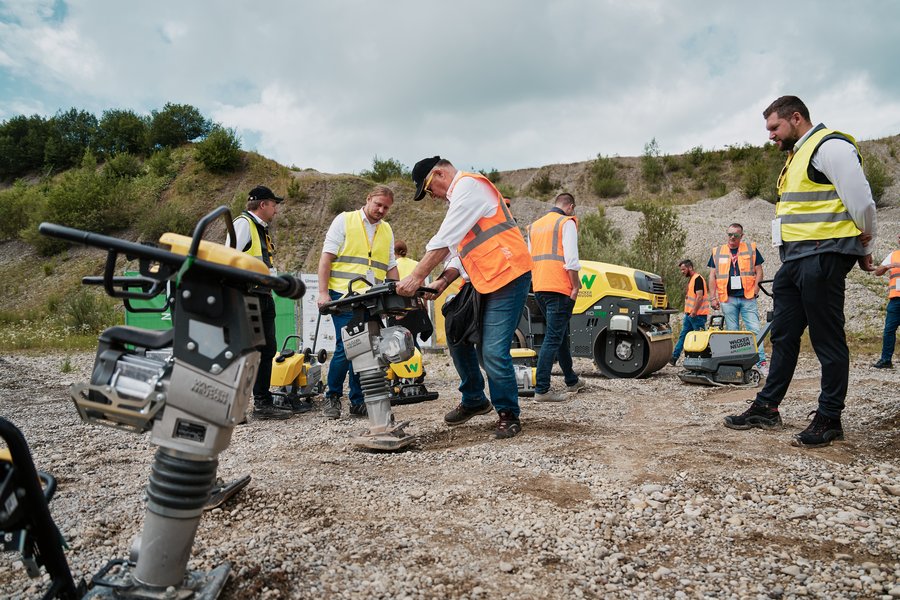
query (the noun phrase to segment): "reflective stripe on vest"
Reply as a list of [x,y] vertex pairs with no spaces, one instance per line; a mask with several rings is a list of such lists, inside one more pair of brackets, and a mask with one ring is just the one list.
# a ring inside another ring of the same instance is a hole
[[705,280],[698,273],[694,273],[689,280],[686,297],[684,312],[690,314],[699,300],[695,292],[695,282],[698,277],[703,283],[704,296],[700,302],[700,306],[696,314],[698,316],[708,315],[710,311],[709,296],[707,286]]
[[[752,292],[755,282],[755,262],[757,249],[755,243],[751,242],[749,247],[745,242],[741,242],[737,254],[737,262],[745,298],[753,298]],[[717,295],[720,302],[727,302],[730,277],[730,270],[732,262],[732,255],[727,243],[713,249],[713,257],[716,268],[716,279]]]
[[[243,219],[248,222],[251,242],[250,247],[241,251],[262,261],[272,270],[273,266],[271,257],[275,252],[274,246],[265,229],[255,221],[256,220],[245,211],[234,220]],[[266,241],[266,246],[264,250],[263,246],[260,229]]]
[[347,292],[350,280],[361,276],[365,277],[370,270],[377,284],[385,280],[393,239],[392,229],[387,222],[382,221],[377,224],[371,245],[363,221],[361,210],[344,212],[345,238],[338,255],[332,263],[328,286],[331,291]]
[[817,183],[811,180],[808,173],[811,161],[818,147],[828,139],[838,138],[849,140],[860,153],[855,140],[849,135],[822,127],[814,131],[796,152],[789,155],[778,187],[779,199],[776,205],[776,216],[781,219],[781,239],[787,242],[844,238],[858,236],[861,232],[852,219],[832,183]]
[[[890,269],[889,274],[889,298],[895,298],[900,297],[900,268],[895,267]],[[900,263],[900,250],[896,250],[892,252],[890,260],[891,263]]]
[[531,255],[534,265],[532,284],[534,292],[554,292],[566,295],[570,294],[572,290],[572,283],[567,270],[564,268],[565,260],[562,242],[562,227],[567,221],[571,220],[577,224],[576,217],[551,212],[532,223],[529,229],[529,238],[531,242]]
[[484,183],[496,198],[498,208],[493,216],[480,218],[476,224],[464,237],[458,247],[458,253],[472,284],[479,293],[486,294],[499,289],[533,268],[531,257],[524,239],[501,194],[487,178],[477,173],[461,172],[460,176],[447,192],[450,196],[453,188],[463,177],[471,177]]

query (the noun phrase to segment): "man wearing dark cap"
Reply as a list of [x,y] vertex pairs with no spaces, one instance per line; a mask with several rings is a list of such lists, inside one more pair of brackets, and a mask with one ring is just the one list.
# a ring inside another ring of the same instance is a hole
[[[246,208],[233,222],[236,239],[235,248],[263,261],[273,275],[277,274],[272,261],[275,250],[268,228],[278,211],[278,206],[284,199],[277,196],[267,187],[258,185],[249,192]],[[277,351],[275,332],[275,306],[271,290],[251,290],[259,299],[266,345],[260,349],[260,363],[253,389],[253,417],[257,419],[285,419],[290,417],[292,413],[290,409],[275,407],[270,389],[272,363]]]
[[[415,201],[428,195],[447,200],[449,208],[439,230],[426,246],[426,253],[412,272],[398,284],[399,294],[413,296],[433,269],[444,259],[451,258],[441,275],[429,285],[440,293],[461,274],[481,296],[480,342],[473,344],[467,340],[450,346],[450,353],[461,380],[459,388],[462,398],[458,406],[445,415],[444,420],[450,426],[460,425],[477,415],[485,415],[496,409],[498,416],[495,438],[511,438],[521,431],[516,377],[509,349],[531,282],[532,260],[527,245],[501,194],[487,178],[477,173],[459,171],[447,160],[437,156],[421,160],[413,168],[412,175],[416,188]],[[479,364],[487,374],[490,399],[485,395],[485,382]]]

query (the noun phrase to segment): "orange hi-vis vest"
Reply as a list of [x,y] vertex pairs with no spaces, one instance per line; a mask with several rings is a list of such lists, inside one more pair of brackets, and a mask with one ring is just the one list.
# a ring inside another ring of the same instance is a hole
[[[889,274],[889,298],[896,298],[900,297],[900,268],[895,267],[890,269]],[[892,252],[890,262],[893,263],[900,263],[900,250],[896,250]]]
[[[749,245],[742,241],[738,248],[736,258],[745,298],[750,299],[754,297],[752,293],[755,282],[755,263],[757,251],[756,244],[752,241]],[[719,302],[727,302],[730,277],[730,269],[732,261],[732,255],[727,243],[712,249],[713,259],[716,266],[716,283]]]
[[554,292],[566,295],[571,294],[573,286],[568,271],[564,268],[565,260],[562,241],[562,228],[569,219],[577,224],[577,218],[573,216],[562,215],[556,212],[550,212],[533,223],[529,228],[529,237],[531,244],[531,256],[534,263],[532,285],[534,292]]
[[458,247],[458,254],[472,284],[479,293],[486,294],[496,291],[525,273],[532,270],[533,264],[525,241],[501,194],[487,178],[477,173],[462,172],[456,183],[464,177],[471,177],[484,183],[496,197],[498,209],[492,217],[482,217],[464,237]]
[[[697,312],[697,316],[702,316],[709,315],[710,309],[709,296],[705,279],[699,273],[695,273],[691,277],[688,284],[684,310],[684,312],[690,314],[699,300],[700,306]],[[695,281],[698,277],[703,283],[704,294],[701,300],[695,293]]]

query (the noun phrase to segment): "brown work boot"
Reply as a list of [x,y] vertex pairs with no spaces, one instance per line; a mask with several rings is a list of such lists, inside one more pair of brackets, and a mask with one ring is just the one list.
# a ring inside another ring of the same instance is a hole
[[450,411],[445,415],[444,420],[447,425],[454,426],[460,425],[466,422],[475,416],[488,414],[493,411],[493,406],[489,401],[485,401],[485,403],[481,405],[473,407],[468,407],[461,402],[457,407]]
[[498,411],[499,418],[495,432],[495,439],[501,439],[510,438],[515,436],[520,433],[522,429],[520,421],[518,417],[514,415],[511,411],[504,410],[502,411]]

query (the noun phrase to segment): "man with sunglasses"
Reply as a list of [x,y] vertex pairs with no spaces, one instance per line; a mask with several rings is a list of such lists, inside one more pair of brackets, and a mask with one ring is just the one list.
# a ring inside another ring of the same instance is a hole
[[[727,243],[713,248],[708,264],[710,271],[709,279],[710,301],[712,310],[721,310],[725,318],[725,327],[730,330],[738,330],[741,319],[746,330],[751,331],[758,337],[760,332],[760,321],[758,311],[757,298],[759,291],[759,283],[764,279],[762,264],[764,260],[754,241],[747,243],[743,241],[743,226],[738,223],[733,223],[727,227]],[[759,344],[757,368],[764,377],[769,373],[763,345]]]
[[749,408],[742,414],[725,417],[725,426],[732,429],[775,428],[783,425],[778,408],[788,389],[798,361],[801,336],[808,326],[810,340],[822,368],[818,406],[808,427],[793,438],[793,445],[809,448],[825,446],[844,438],[841,418],[848,386],[849,355],[844,328],[845,278],[856,262],[865,271],[873,271],[872,253],[876,222],[875,205],[861,163],[861,157],[854,138],[820,124],[813,127],[806,105],[796,96],[784,96],[774,101],[763,113],[770,140],[781,150],[788,153],[786,163],[778,182],[778,201],[772,227],[773,244],[778,247],[782,264],[773,281],[774,319],[772,326],[772,357],[769,376]]
[[[413,168],[412,177],[416,187],[414,200],[419,201],[427,195],[447,200],[449,208],[439,230],[426,246],[426,253],[411,274],[398,283],[398,292],[407,296],[414,295],[432,269],[450,256],[453,266],[448,266],[430,286],[440,293],[462,273],[481,296],[481,341],[476,344],[465,342],[450,346],[450,354],[461,380],[459,388],[463,398],[458,406],[445,415],[444,422],[451,426],[461,425],[476,415],[484,415],[496,410],[498,417],[495,438],[511,438],[521,431],[517,384],[510,351],[510,344],[530,287],[533,264],[527,245],[501,194],[487,178],[479,174],[459,171],[447,160],[437,156],[420,160]],[[487,373],[490,401],[485,394],[485,382],[479,364]]]
[[[268,230],[278,211],[278,206],[284,199],[275,195],[268,187],[260,185],[253,188],[249,193],[245,210],[233,222],[235,233],[235,248],[263,261],[273,275],[277,274],[271,259],[276,251]],[[253,407],[252,416],[256,419],[286,419],[292,415],[293,409],[275,406],[270,387],[273,360],[277,352],[277,343],[275,331],[276,310],[271,290],[257,290],[253,293],[259,298],[265,345],[260,351],[260,362],[253,390]],[[303,412],[310,408],[299,405],[296,412]]]

